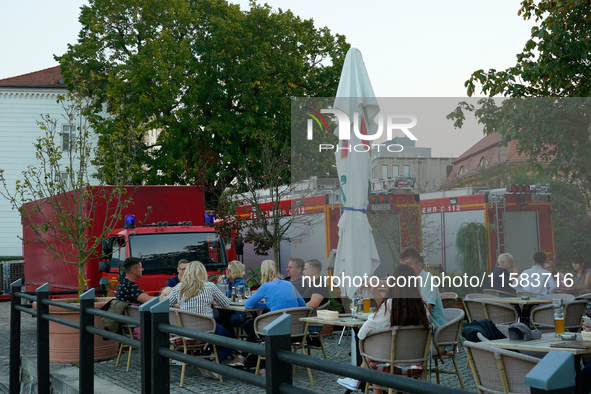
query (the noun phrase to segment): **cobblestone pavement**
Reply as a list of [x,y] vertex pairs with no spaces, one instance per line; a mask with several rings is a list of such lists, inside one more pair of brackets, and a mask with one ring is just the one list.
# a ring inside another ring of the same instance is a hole
[[[229,376],[224,376],[224,381],[220,382],[216,380],[203,378],[196,367],[187,366],[183,388],[179,387],[181,366],[171,366],[171,393],[240,393],[244,394],[253,393],[264,393],[264,390],[256,388],[234,380]],[[140,392],[141,383],[140,378],[140,362],[139,351],[135,350],[132,355],[131,369],[127,373],[124,360],[116,369],[114,360],[95,363],[95,374],[100,377],[133,392]],[[313,370],[314,386],[310,385],[307,372],[303,367],[297,367],[294,376],[294,385],[313,391],[325,394],[344,393],[344,388],[335,382],[339,376]],[[0,382],[7,385],[9,370],[9,334],[10,302],[1,302],[0,308]],[[339,335],[334,335],[324,340],[329,359],[340,362],[350,363],[350,339],[345,335],[339,345]],[[35,319],[23,314],[22,318],[21,339],[21,355],[34,355],[36,343]],[[467,390],[476,392],[471,370],[466,369],[466,353],[461,347],[457,358]],[[460,389],[459,381],[455,375],[441,375],[441,384]],[[448,369],[453,369],[453,365],[449,360],[444,366]],[[431,375],[430,380],[435,384],[435,374]],[[321,351],[312,354],[321,358]]]

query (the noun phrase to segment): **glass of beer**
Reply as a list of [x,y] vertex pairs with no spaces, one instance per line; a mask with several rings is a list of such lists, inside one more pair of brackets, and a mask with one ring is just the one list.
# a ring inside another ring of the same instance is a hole
[[563,300],[561,299],[554,299],[552,303],[553,307],[554,320],[555,326],[555,334],[558,338],[558,336],[565,333],[564,313]]
[[369,313],[370,311],[370,302],[371,302],[369,290],[368,289],[364,289],[362,293],[363,295],[363,313]]

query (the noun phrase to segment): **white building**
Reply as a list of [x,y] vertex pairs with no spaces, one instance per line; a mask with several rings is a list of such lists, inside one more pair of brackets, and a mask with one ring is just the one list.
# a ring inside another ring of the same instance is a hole
[[[384,143],[379,150],[376,148],[372,149],[371,178],[385,180],[390,178],[405,177],[415,177],[415,181],[416,188],[420,193],[439,191],[451,171],[453,158],[435,158],[431,157],[431,148],[421,147],[416,147],[415,142],[408,138],[397,137]],[[389,145],[394,148],[388,149]]]
[[[0,169],[4,171],[4,175],[10,192],[14,193],[15,181],[22,179],[22,171],[30,165],[37,165],[34,144],[37,138],[45,133],[36,122],[41,120],[41,114],[48,114],[54,118],[61,119],[64,112],[62,106],[56,102],[59,96],[68,93],[58,66],[51,68],[10,78],[0,80]],[[0,197],[0,256],[22,256],[22,243],[18,236],[22,234],[22,230],[20,216],[7,199]],[[65,121],[58,123],[58,130],[68,134],[67,123]]]

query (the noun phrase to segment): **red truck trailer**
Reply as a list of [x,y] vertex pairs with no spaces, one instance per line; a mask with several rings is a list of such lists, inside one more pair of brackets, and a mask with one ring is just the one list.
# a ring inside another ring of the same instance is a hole
[[514,256],[514,264],[522,270],[531,267],[534,253],[540,251],[545,252],[554,261],[555,249],[549,185],[512,185],[501,189],[491,189],[474,187],[431,193],[420,194],[421,211],[423,219],[423,239],[426,232],[439,234],[438,248],[426,254],[429,264],[439,266],[446,273],[463,273],[456,260],[457,250],[455,245],[456,233],[461,225],[468,222],[474,222],[491,224],[492,229],[488,237],[489,255],[486,263],[489,273],[495,265],[498,255],[507,252]]
[[[197,260],[203,262],[209,271],[220,270],[227,267],[228,259],[225,243],[212,227],[203,225],[205,213],[203,192],[199,188],[192,186],[127,186],[127,193],[131,193],[132,202],[122,211],[119,225],[111,232],[86,265],[84,273],[88,288],[100,289],[100,278],[117,278],[122,270],[122,263],[128,257],[138,257],[142,259],[144,268],[143,277],[137,281],[140,288],[149,294],[160,291],[165,285],[167,279],[175,275],[178,261],[183,258],[190,261]],[[46,246],[37,240],[30,226],[23,222],[23,240],[24,274],[27,291],[31,291],[45,283],[50,283],[50,291],[78,289],[78,269],[76,265],[64,263],[46,250]],[[102,231],[98,227],[109,212],[106,206],[99,206],[94,214],[96,227],[88,228],[88,237],[100,235]],[[58,250],[69,255],[75,254],[72,245],[60,245]],[[42,215],[33,215],[31,220],[38,220],[52,214],[44,211]],[[229,243],[228,256],[235,259],[235,252]],[[24,209],[32,209],[38,201],[25,204]],[[133,215],[137,222],[133,226],[129,215]],[[50,210],[49,205],[45,205],[43,209]],[[147,217],[148,207],[152,208]]]

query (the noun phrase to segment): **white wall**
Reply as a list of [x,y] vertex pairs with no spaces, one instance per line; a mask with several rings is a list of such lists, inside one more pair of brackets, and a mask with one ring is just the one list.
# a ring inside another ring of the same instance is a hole
[[[61,104],[56,103],[58,93],[63,95],[67,93],[66,89],[16,88],[0,88],[0,169],[4,170],[4,177],[6,178],[10,193],[14,193],[16,180],[22,179],[22,172],[28,166],[37,164],[35,153],[34,143],[38,137],[44,134],[37,123],[41,119],[40,114],[48,114],[61,121],[59,125],[61,131],[61,124],[67,124],[66,120],[62,120],[63,110]],[[18,236],[23,234],[18,212],[12,209],[9,201],[0,196],[0,256],[22,256],[22,244]]]

